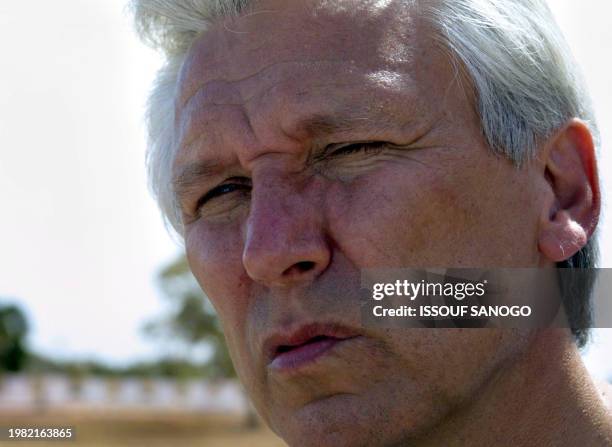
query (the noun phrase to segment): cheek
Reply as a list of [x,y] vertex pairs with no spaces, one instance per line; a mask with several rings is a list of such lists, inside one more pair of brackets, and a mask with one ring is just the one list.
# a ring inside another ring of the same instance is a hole
[[[334,192],[330,194],[328,206],[331,230],[340,247],[355,264],[361,267],[385,266],[389,267],[406,266],[417,266],[430,267],[446,261],[445,256],[454,228],[465,227],[469,216],[468,212],[457,199],[446,178],[432,170],[408,169],[402,165],[380,170],[367,177],[360,178],[349,184],[337,186]],[[446,247],[443,251],[437,247]]]
[[518,198],[519,192],[511,185],[521,182],[521,173],[511,168],[501,167],[497,159],[491,167],[483,160],[476,163],[465,162],[429,164],[440,167],[430,168],[425,166],[411,167],[404,165],[390,166],[349,184],[337,186],[328,203],[332,232],[347,257],[360,267],[430,267],[514,265],[531,259],[535,252],[535,238],[525,237],[523,245],[514,240],[517,233],[527,235],[536,232],[537,213],[532,213]]
[[237,331],[244,326],[243,321],[249,293],[248,281],[241,262],[242,249],[243,243],[240,229],[217,229],[197,222],[185,235],[185,245],[187,258],[192,272],[203,290],[214,306],[224,327],[228,345],[234,339]]
[[194,275],[215,308],[222,326],[226,343],[236,371],[247,388],[251,390],[256,386],[257,373],[253,370],[254,362],[246,340],[249,340],[247,318],[250,313],[250,300],[252,284],[242,266],[242,253],[243,241],[241,228],[229,228],[217,229],[200,224],[191,229],[185,236],[185,244],[188,261]]
[[509,359],[524,351],[529,344],[530,335],[527,331],[496,329],[439,329],[433,330],[407,330],[403,332],[396,331],[387,339],[393,350],[402,358],[404,363],[398,371],[408,371],[413,380],[419,384],[418,389],[428,389],[435,401],[450,409],[474,395],[505,363]]

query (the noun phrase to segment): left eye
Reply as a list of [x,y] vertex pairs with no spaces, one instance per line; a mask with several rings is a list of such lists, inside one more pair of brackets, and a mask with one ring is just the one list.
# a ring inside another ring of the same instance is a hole
[[352,154],[360,152],[371,153],[378,153],[389,144],[385,142],[364,142],[362,143],[356,143],[341,145],[335,145],[329,148],[329,151],[327,157],[333,157]]

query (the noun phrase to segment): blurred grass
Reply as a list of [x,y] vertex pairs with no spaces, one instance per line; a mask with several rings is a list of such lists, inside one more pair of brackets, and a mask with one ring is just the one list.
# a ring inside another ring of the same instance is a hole
[[212,415],[173,413],[156,413],[147,411],[84,413],[77,411],[34,415],[30,414],[0,414],[0,426],[5,428],[46,427],[74,427],[77,436],[71,441],[0,441],[0,445],[27,447],[69,447],[154,446],[189,447],[193,446],[220,447],[281,447],[286,445],[264,426],[252,430],[245,428],[244,419],[238,416],[224,415]]

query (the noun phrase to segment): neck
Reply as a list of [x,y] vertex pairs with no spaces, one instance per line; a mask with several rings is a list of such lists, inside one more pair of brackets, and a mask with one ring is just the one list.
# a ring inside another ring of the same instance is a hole
[[422,438],[419,446],[502,446],[520,447],[525,446],[612,446],[612,424],[611,417],[581,360],[579,353],[566,330],[550,329],[537,333],[530,345],[518,358],[511,359],[512,364],[503,365],[479,391],[475,400],[458,409],[442,423]]

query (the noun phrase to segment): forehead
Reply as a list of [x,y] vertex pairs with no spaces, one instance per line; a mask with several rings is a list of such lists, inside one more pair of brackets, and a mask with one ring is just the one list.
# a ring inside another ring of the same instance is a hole
[[[204,157],[224,158],[234,154],[241,163],[260,152],[251,149],[256,146],[274,150],[281,146],[283,151],[297,141],[304,147],[317,139],[309,130],[320,130],[329,123],[328,116],[337,120],[329,129],[355,129],[355,124],[367,121],[373,126],[399,129],[409,123],[416,128],[427,126],[425,122],[445,108],[439,101],[448,101],[443,89],[454,79],[447,54],[437,48],[424,23],[417,16],[411,0],[265,0],[256,2],[252,8],[237,17],[221,19],[196,39],[189,51],[180,72],[176,102],[176,140],[178,148],[173,167]],[[223,149],[238,146],[246,148],[242,153]],[[347,133],[335,137],[342,139]]]
[[268,0],[256,2],[252,8],[238,17],[221,19],[194,42],[183,65],[179,78],[179,90],[178,105],[183,105],[200,89],[207,84],[222,80],[226,82],[252,81],[265,80],[265,76],[274,77],[273,70],[282,71],[287,75],[303,76],[306,71],[312,74],[330,73],[347,76],[351,70],[372,71],[372,75],[382,81],[391,82],[393,78],[391,72],[414,59],[416,24],[408,1],[372,0],[298,0],[286,1]]

